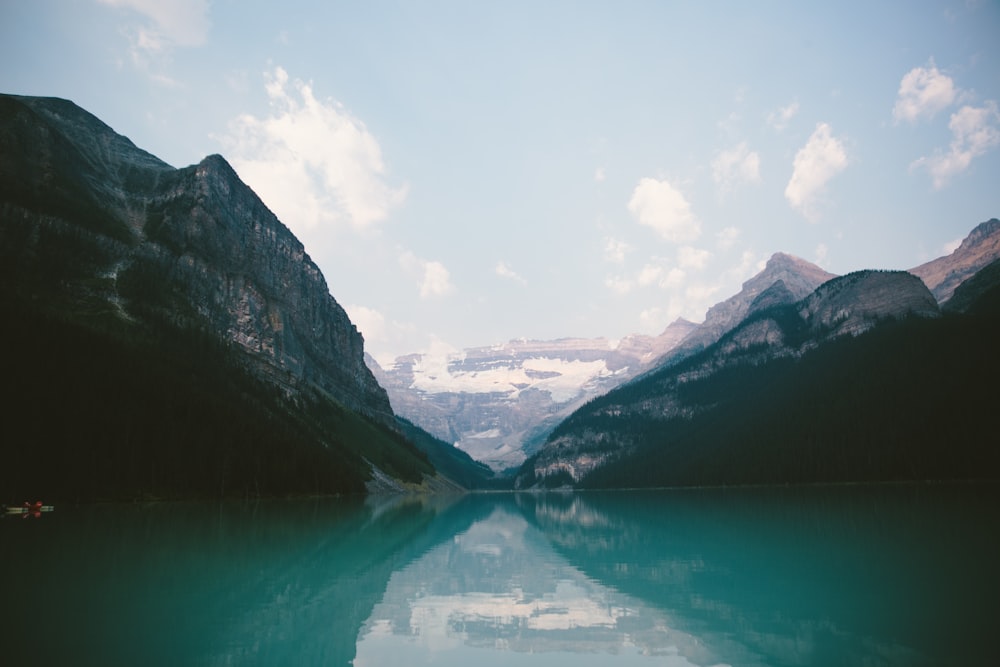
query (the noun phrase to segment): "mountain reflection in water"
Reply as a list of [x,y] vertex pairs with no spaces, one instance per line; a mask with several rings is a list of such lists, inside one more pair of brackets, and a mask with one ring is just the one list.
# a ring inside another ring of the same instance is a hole
[[0,652],[4,664],[207,665],[575,665],[889,665],[988,664],[992,659],[996,599],[1000,593],[997,487],[982,484],[557,494],[493,494],[355,502],[342,500],[270,502],[256,504],[62,508],[35,521],[0,521],[0,587],[5,601]]
[[709,656],[695,637],[672,629],[667,614],[591,579],[556,552],[542,531],[530,523],[514,502],[497,502],[490,516],[391,575],[385,595],[363,627],[356,666],[400,664],[561,664],[607,664],[608,656],[617,656],[616,664],[650,664],[648,656],[673,656],[670,664],[691,665],[685,657],[695,657],[701,665]]

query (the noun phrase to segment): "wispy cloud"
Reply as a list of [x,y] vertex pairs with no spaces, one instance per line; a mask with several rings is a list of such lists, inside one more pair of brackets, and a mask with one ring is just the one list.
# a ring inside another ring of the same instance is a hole
[[768,124],[777,131],[783,131],[787,126],[791,120],[797,113],[799,109],[799,104],[796,100],[784,107],[781,107],[770,113],[767,118]]
[[677,255],[678,265],[683,269],[689,269],[700,270],[704,269],[708,261],[711,257],[711,253],[707,250],[695,248],[691,246],[683,246],[678,248]]
[[123,27],[129,42],[129,54],[134,66],[146,72],[154,80],[167,85],[177,85],[175,81],[162,71],[173,49],[177,47],[197,47],[206,43],[211,26],[208,0],[175,0],[168,2],[161,0],[97,0],[102,4],[130,11],[140,16]]
[[945,243],[942,247],[942,254],[946,256],[951,254],[957,250],[961,245],[965,237],[960,237],[953,240]]
[[741,233],[737,227],[729,226],[716,233],[717,245],[720,249],[726,250],[734,247],[740,237]]
[[814,260],[817,265],[822,266],[826,263],[829,253],[829,247],[824,243],[819,243],[815,250],[815,260]]
[[441,262],[422,259],[409,251],[402,251],[399,257],[400,266],[406,271],[415,277],[418,287],[419,294],[422,299],[446,296],[454,292],[455,288],[451,281],[450,273]]
[[722,193],[728,193],[740,184],[753,184],[761,182],[760,171],[760,160],[758,152],[750,151],[745,141],[726,151],[720,151],[712,162],[713,179]]
[[606,286],[617,294],[624,295],[640,288],[656,287],[663,290],[676,291],[684,285],[690,273],[704,270],[712,256],[709,251],[688,246],[680,246],[676,252],[676,259],[672,261],[662,257],[652,257],[636,272],[631,276],[609,276],[605,282]]
[[914,122],[923,117],[929,118],[956,102],[959,92],[951,78],[939,71],[932,59],[926,67],[916,67],[903,76],[898,90],[896,102],[892,112],[895,122],[903,121]]
[[614,238],[605,238],[604,257],[606,261],[619,264],[624,262],[626,254],[631,248],[628,243]]
[[949,127],[952,137],[948,150],[928,157],[922,157],[912,163],[910,168],[926,168],[932,178],[934,189],[940,189],[947,185],[951,177],[968,169],[974,159],[985,154],[1000,144],[1000,116],[996,102],[989,100],[982,107],[964,106],[950,116]]
[[505,261],[499,261],[495,267],[494,271],[496,275],[522,285],[527,285],[527,281],[521,276],[507,265]]
[[384,339],[386,331],[386,323],[384,315],[378,311],[361,305],[352,304],[343,306],[345,310],[348,314],[350,319],[362,333],[367,343]]
[[388,370],[393,367],[396,357],[413,352],[412,342],[417,332],[413,324],[397,322],[388,318],[379,310],[356,304],[347,304],[343,306],[352,321],[364,337],[365,351],[373,356],[382,368]]
[[650,178],[642,178],[633,192],[627,208],[640,224],[651,227],[665,239],[672,242],[679,243],[694,241],[701,235],[701,222],[696,218],[683,194],[667,181]]
[[262,119],[249,114],[241,115],[230,123],[228,135],[218,138],[241,177],[296,234],[307,237],[324,228],[351,226],[358,229],[369,227],[387,218],[391,210],[406,198],[406,186],[394,187],[386,182],[386,169],[378,142],[362,121],[351,114],[337,100],[317,100],[310,85],[300,80],[291,81],[285,69],[276,67],[265,75],[270,114]]
[[838,173],[844,170],[848,164],[848,157],[843,143],[832,135],[832,128],[827,123],[819,123],[807,142],[796,154],[793,163],[793,173],[785,191],[785,196],[790,205],[811,221],[815,221],[817,202],[827,183]]

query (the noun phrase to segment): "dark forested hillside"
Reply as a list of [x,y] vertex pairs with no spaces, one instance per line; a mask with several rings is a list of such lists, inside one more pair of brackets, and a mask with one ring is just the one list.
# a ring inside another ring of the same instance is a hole
[[273,496],[284,495],[364,493],[370,461],[394,477],[417,484],[434,470],[426,458],[400,434],[344,408],[315,391],[290,398],[242,369],[235,353],[207,334],[176,329],[117,332],[84,326],[38,312],[8,298],[4,309],[19,326],[0,328],[0,345],[9,352],[0,361],[4,387],[0,481],[3,503],[39,498],[54,501]]
[[988,478],[1000,475],[1000,445],[995,438],[995,390],[1000,364],[995,342],[1000,339],[1000,318],[993,317],[949,317],[936,320],[913,319],[884,325],[862,336],[837,340],[799,359],[778,360],[758,367],[740,367],[726,370],[701,382],[691,382],[682,395],[686,403],[708,409],[692,420],[677,419],[663,423],[648,419],[630,419],[627,428],[642,431],[641,448],[634,454],[596,471],[582,483],[588,487]]
[[492,489],[509,488],[512,483],[511,479],[499,477],[486,465],[473,459],[470,455],[457,447],[435,437],[404,418],[398,417],[403,434],[426,456],[440,474],[467,489]]
[[[928,319],[914,318],[885,322],[863,335],[838,338],[800,357],[779,358],[762,364],[739,364],[680,384],[673,418],[659,419],[651,412],[617,410],[614,406],[642,404],[643,400],[654,400],[663,377],[684,374],[684,366],[668,368],[592,402],[555,430],[553,441],[565,433],[601,433],[605,451],[595,445],[589,456],[609,456],[607,462],[580,480],[578,486],[591,488],[791,483],[814,482],[997,478],[1000,474],[1000,445],[996,437],[995,410],[996,378],[1000,376],[1000,310],[983,305],[967,314]],[[544,481],[531,478],[532,460],[522,468],[522,487],[538,482],[549,485],[572,482],[568,475]],[[698,357],[686,362],[693,368],[698,366]]]

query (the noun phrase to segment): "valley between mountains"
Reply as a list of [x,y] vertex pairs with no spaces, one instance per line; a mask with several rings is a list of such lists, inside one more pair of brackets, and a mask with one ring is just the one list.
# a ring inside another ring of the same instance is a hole
[[3,378],[5,401],[1,500],[19,502],[25,494],[79,501],[452,491],[489,488],[626,487],[998,478],[1000,472],[994,397],[1000,362],[1000,219],[980,223],[953,253],[906,271],[862,271],[840,276],[780,251],[735,294],[709,309],[702,324],[678,320],[657,336],[633,335],[620,339],[517,340],[474,348],[443,358],[412,353],[382,367],[365,353],[363,340],[302,245],[219,155],[175,170],[66,99],[2,95],[0,99],[0,289],[5,305]]

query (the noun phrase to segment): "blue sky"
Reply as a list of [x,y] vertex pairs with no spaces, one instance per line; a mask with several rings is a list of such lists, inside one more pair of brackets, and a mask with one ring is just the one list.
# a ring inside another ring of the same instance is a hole
[[0,12],[0,92],[70,98],[149,151],[179,168],[220,152],[301,240],[366,338],[366,348],[382,362],[404,353],[488,345],[516,338],[619,337],[636,332],[656,334],[677,317],[700,321],[709,306],[733,294],[777,250],[795,254],[837,274],[864,268],[909,268],[946,253],[978,223],[1000,214],[1000,2],[815,2],[249,2],[230,0],[2,0]]

